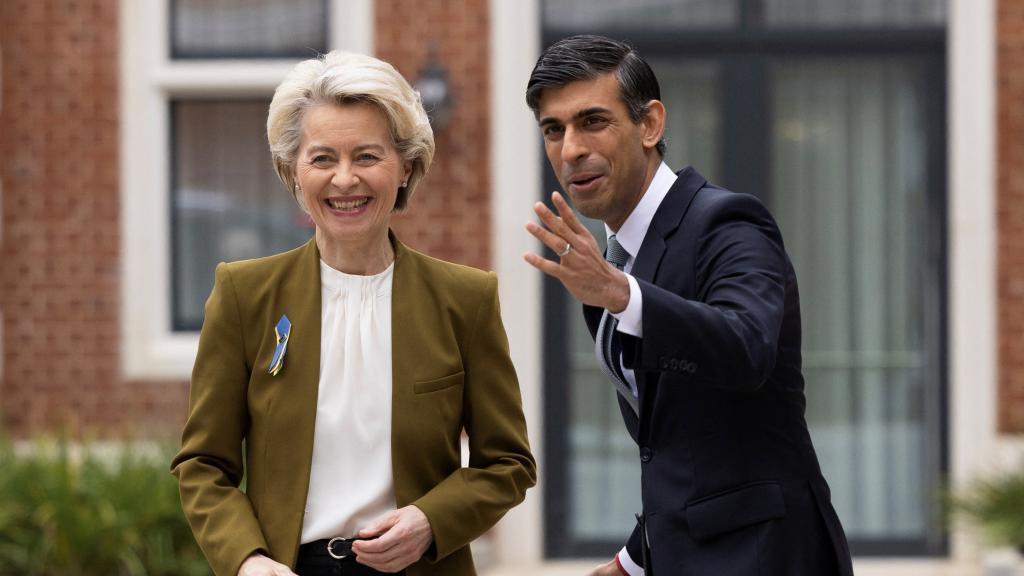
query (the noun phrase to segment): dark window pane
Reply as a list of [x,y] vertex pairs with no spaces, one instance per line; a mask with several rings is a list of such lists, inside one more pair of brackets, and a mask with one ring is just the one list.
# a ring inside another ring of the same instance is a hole
[[307,57],[327,51],[327,0],[171,0],[171,54],[177,58],[202,57]]
[[919,27],[944,25],[947,12],[946,0],[764,0],[764,16],[767,26],[832,27]]
[[688,165],[692,165],[706,177],[713,181],[720,182],[721,137],[720,112],[720,82],[718,65],[710,62],[682,62],[678,59],[666,60],[652,58],[649,61],[658,79],[667,113],[665,132],[667,147],[665,161],[673,170],[678,171]]
[[273,172],[265,135],[267,101],[202,101],[180,100],[172,103],[173,129],[172,246],[173,327],[177,330],[196,330],[202,323],[204,303],[212,287],[216,263],[269,255],[295,247],[307,240],[312,231],[307,218]]
[[935,458],[937,438],[927,436],[937,414],[925,410],[940,393],[941,381],[934,377],[938,332],[928,329],[942,275],[929,253],[929,238],[941,230],[941,223],[929,221],[927,94],[925,67],[908,60],[792,60],[772,66],[772,104],[773,207],[800,281],[809,422],[821,462],[832,489],[834,503],[851,540],[926,539],[934,508],[938,463]]
[[669,31],[681,29],[733,27],[738,21],[739,12],[736,0],[545,0],[543,7],[544,26],[554,29],[578,29],[582,32],[593,28],[655,28]]
[[[618,540],[631,530],[635,521],[633,515],[640,508],[640,472],[636,462],[636,445],[624,430],[615,389],[600,370],[594,351],[594,343],[576,303],[563,291],[564,302],[569,309],[569,348],[573,369],[569,378],[570,410],[569,446],[572,455],[569,472],[570,484],[569,528],[574,541],[599,541]],[[603,247],[605,243],[605,227],[600,221],[580,218]]]

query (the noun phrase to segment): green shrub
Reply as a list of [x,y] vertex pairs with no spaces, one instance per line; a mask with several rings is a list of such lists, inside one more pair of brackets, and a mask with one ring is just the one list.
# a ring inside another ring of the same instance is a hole
[[1007,472],[985,479],[977,481],[961,494],[951,496],[950,503],[953,511],[962,514],[974,525],[981,529],[992,544],[999,546],[1011,546],[1024,553],[1024,469],[1013,472]]
[[0,575],[38,576],[91,575],[116,576],[207,575],[209,569],[195,542],[181,510],[176,482],[166,469],[171,457],[169,449],[147,455],[128,444],[103,456],[86,446],[73,457],[66,442],[37,442],[29,454],[16,454],[10,442],[0,440]]

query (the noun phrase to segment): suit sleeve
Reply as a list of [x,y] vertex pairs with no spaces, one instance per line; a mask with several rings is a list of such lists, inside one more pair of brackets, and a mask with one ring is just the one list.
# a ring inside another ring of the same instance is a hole
[[249,422],[246,390],[249,378],[237,297],[228,266],[223,263],[217,266],[215,286],[205,306],[205,316],[191,382],[189,415],[183,431],[181,449],[172,462],[172,471],[178,479],[182,506],[196,539],[217,576],[235,576],[243,560],[254,551],[264,551],[268,548],[248,498],[239,488],[243,475],[242,445]]
[[702,232],[698,238],[694,263],[697,300],[691,300],[644,280],[638,280],[643,298],[643,338],[623,336],[626,365],[634,370],[678,373],[683,379],[706,385],[743,390],[754,390],[761,386],[773,371],[785,306],[785,286],[788,263],[777,226],[765,207],[753,195],[729,194],[708,208]]
[[536,483],[536,463],[530,451],[517,377],[511,361],[507,339],[500,316],[496,276],[491,273],[475,314],[476,318],[463,346],[465,381],[463,404],[464,424],[469,444],[469,465],[458,469],[413,504],[422,510],[429,519],[434,535],[434,544],[427,554],[428,560],[436,561],[463,547],[489,529],[511,508],[523,501],[526,491]]
[[634,527],[633,531],[626,543],[625,548],[632,562],[643,568],[645,568],[643,550],[643,546],[642,529],[638,523]]

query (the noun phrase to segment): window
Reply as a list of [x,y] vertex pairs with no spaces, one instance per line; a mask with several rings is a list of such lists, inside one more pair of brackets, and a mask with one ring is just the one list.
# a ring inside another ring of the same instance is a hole
[[[543,6],[543,45],[578,32],[602,33],[630,41],[656,69],[668,113],[666,162],[676,171],[691,163],[713,182],[762,197],[777,217],[800,281],[808,424],[855,555],[937,555],[947,548],[934,497],[946,470],[945,419],[946,360],[945,3],[940,0],[736,0],[732,2],[686,2],[696,15],[684,23],[653,0],[631,14],[636,2],[602,0],[584,23],[571,7],[583,0],[547,0]],[[545,419],[567,426],[546,426],[546,544],[548,557],[607,556],[622,546],[639,508],[639,465],[635,446],[625,433],[613,390],[598,371],[592,344],[578,307],[557,282],[545,279]],[[544,190],[558,187],[548,169]],[[603,227],[590,223],[603,241]]]
[[265,133],[268,100],[225,99],[215,100],[177,98],[171,101],[172,182],[171,186],[172,326],[175,331],[197,331],[202,325],[204,304],[214,280],[214,271],[218,262],[246,259],[277,253],[300,245],[310,237],[311,228],[308,219],[281,184],[271,165]]
[[323,0],[219,0],[211,2],[206,0],[170,0],[171,52],[173,58],[224,58],[307,57],[311,54],[325,52],[327,48],[327,2]]
[[373,22],[370,0],[153,0],[121,2],[121,41],[123,110],[122,151],[124,369],[128,378],[179,378],[188,376],[194,357],[205,299],[211,289],[216,262],[267,255],[298,245],[310,237],[311,227],[273,172],[265,138],[266,108],[277,84],[297,61],[334,48],[370,53]]

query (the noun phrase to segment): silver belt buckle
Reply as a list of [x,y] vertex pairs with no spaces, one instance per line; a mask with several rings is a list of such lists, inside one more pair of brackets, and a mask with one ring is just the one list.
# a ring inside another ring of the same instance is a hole
[[[342,554],[340,555],[335,553],[333,547],[336,542],[344,544],[348,542],[345,538],[340,537],[337,537],[330,539],[327,545],[327,552],[332,558],[340,560],[348,556],[350,554]],[[349,546],[349,552],[351,549],[349,544]]]

